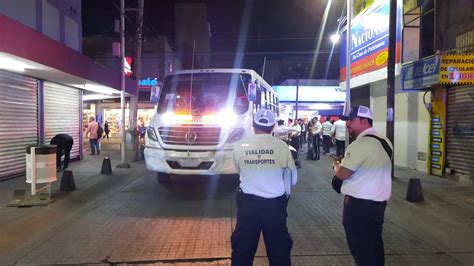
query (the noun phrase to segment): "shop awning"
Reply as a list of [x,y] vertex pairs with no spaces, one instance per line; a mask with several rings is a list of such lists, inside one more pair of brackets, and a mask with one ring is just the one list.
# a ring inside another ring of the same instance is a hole
[[[58,83],[96,92],[105,91],[116,93],[120,92],[120,69],[110,69],[95,63],[94,60],[78,52],[73,49],[46,36],[0,13],[0,41],[0,68],[20,73],[25,75]],[[137,95],[135,81],[127,77],[125,92],[132,95]]]

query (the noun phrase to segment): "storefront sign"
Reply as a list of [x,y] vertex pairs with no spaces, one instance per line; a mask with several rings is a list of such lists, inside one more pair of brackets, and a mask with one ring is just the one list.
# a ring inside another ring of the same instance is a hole
[[431,174],[439,176],[442,176],[444,172],[445,158],[444,154],[445,146],[445,127],[446,109],[444,101],[446,97],[446,89],[438,89],[433,93],[431,114],[430,125],[431,128],[430,133],[430,160],[428,160],[429,169]]
[[444,54],[442,56],[440,68],[440,84],[474,84],[474,54]]
[[[359,76],[383,68],[387,66],[388,58],[388,48],[390,0],[378,0],[373,4],[369,8],[354,19],[351,28],[350,50],[351,68],[351,77]],[[396,62],[400,62],[401,32],[402,12],[401,8],[402,4],[397,4],[397,15],[396,58]],[[340,76],[341,80],[345,80],[346,74],[346,34],[342,33],[342,38],[340,48]]]
[[439,83],[439,77],[440,61],[438,56],[432,56],[423,59],[412,62],[407,63],[402,65],[402,86],[403,90],[422,90],[428,88],[432,85]]
[[149,77],[142,79],[138,81],[139,85],[143,87],[148,87],[157,86],[159,82],[157,78],[152,78]]

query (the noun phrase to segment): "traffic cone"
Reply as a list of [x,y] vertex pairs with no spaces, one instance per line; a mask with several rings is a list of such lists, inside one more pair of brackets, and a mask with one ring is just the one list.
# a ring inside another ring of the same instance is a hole
[[103,160],[103,162],[101,170],[101,174],[111,175],[112,173],[111,162],[109,157],[105,157]]
[[72,170],[65,169],[63,172],[61,180],[60,191],[73,191],[76,189],[75,184],[74,178]]
[[406,200],[412,202],[423,202],[424,200],[424,198],[422,190],[421,180],[418,178],[410,178],[408,185],[406,197]]

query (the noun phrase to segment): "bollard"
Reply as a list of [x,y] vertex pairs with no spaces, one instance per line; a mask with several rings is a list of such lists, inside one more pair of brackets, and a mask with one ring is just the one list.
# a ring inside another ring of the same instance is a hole
[[101,172],[101,174],[105,174],[109,175],[112,174],[111,162],[109,157],[105,157],[103,161]]
[[60,191],[73,191],[76,189],[75,184],[74,178],[72,170],[65,169],[62,175],[60,189]]
[[410,178],[408,185],[406,197],[406,200],[412,202],[422,202],[424,201],[424,197],[422,192],[422,188],[421,181],[419,178]]

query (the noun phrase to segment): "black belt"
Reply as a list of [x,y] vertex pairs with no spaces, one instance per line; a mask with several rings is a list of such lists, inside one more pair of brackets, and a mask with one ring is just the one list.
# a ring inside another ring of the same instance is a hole
[[243,196],[251,198],[256,198],[265,200],[269,200],[280,199],[286,197],[286,195],[284,194],[281,196],[273,198],[266,198],[258,196],[253,194],[249,194],[244,192],[243,191],[239,186],[237,189],[237,193],[238,193]]
[[375,201],[366,199],[362,199],[354,197],[349,195],[345,195],[344,200],[344,204],[346,204],[350,201],[356,201],[369,203],[376,204],[384,204],[388,201]]

